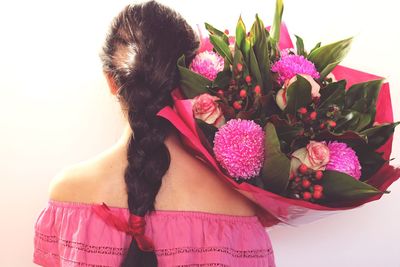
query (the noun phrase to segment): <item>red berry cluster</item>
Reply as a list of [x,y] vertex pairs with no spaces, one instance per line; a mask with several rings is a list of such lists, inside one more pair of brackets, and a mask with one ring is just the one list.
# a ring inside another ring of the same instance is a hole
[[299,119],[298,123],[305,129],[303,134],[311,139],[315,138],[315,137],[319,132],[327,130],[331,130],[337,126],[335,121],[336,115],[329,111],[325,114],[321,114],[317,113],[317,112],[313,106],[307,107],[302,107],[297,110],[297,118]]
[[297,173],[290,176],[289,184],[288,189],[289,196],[294,198],[301,199],[312,202],[314,202],[323,198],[323,186],[320,184],[323,177],[323,171],[315,171],[309,168],[305,164],[301,164],[297,170]]
[[241,63],[237,63],[233,68],[234,79],[231,80],[228,90],[225,91],[221,89],[217,89],[218,96],[225,97],[235,110],[239,111],[244,109],[249,103],[249,97],[261,95],[261,88],[257,83],[256,85],[251,77],[244,68],[244,67]]

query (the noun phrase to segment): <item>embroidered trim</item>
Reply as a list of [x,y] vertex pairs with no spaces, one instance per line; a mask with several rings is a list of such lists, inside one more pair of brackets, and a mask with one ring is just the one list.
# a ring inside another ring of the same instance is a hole
[[52,236],[46,235],[36,231],[36,238],[37,238],[45,242],[52,243],[57,243],[63,246],[68,248],[77,249],[83,251],[87,253],[101,254],[116,255],[124,255],[128,252],[128,248],[122,248],[103,246],[97,246],[85,244],[84,243],[67,240],[60,239],[56,236]]
[[188,253],[198,253],[219,252],[229,254],[234,257],[248,258],[261,257],[269,257],[267,256],[273,253],[271,248],[266,249],[254,250],[236,250],[231,248],[225,247],[181,247],[179,248],[163,249],[159,249],[155,250],[156,256],[169,256],[177,254]]
[[[39,254],[40,253],[43,255],[47,256],[50,255],[57,258],[61,259],[63,261],[71,263],[74,263],[74,267],[76,263],[77,266],[88,267],[113,267],[108,265],[90,264],[86,263],[78,262],[61,257],[59,254],[57,254],[45,251],[39,248],[34,249],[36,250],[35,252]],[[41,264],[41,262],[40,262],[36,262],[34,263]]]
[[[229,254],[233,257],[240,258],[260,258],[272,256],[273,252],[272,248],[255,250],[237,250],[227,247],[181,247],[177,248],[157,249],[155,251],[157,257],[162,256],[170,256],[178,254],[191,253],[203,253],[216,252]],[[35,230],[35,236],[42,241],[50,243],[57,243],[67,248],[76,249],[89,253],[125,256],[129,248],[122,248],[102,246],[96,246],[68,240],[64,240],[52,235],[46,235]],[[51,254],[52,256],[60,258],[61,260],[71,262],[79,266],[90,267],[109,267],[102,265],[96,265],[77,262],[61,257],[60,255],[44,251],[39,248],[35,249],[44,254]],[[227,267],[229,266],[221,263],[208,263],[204,264],[177,265],[176,267],[206,267],[210,266],[217,267]]]

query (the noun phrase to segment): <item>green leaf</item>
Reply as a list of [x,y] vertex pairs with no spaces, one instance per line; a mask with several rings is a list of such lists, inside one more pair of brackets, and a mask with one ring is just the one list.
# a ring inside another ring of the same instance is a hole
[[255,111],[253,108],[249,110],[242,110],[236,115],[236,119],[238,119],[251,120],[253,119],[255,112]]
[[360,179],[361,180],[363,181],[368,179],[380,169],[386,162],[386,160],[382,158],[381,154],[377,153],[373,148],[367,145],[363,145],[365,146],[354,146],[352,147],[356,152],[359,160],[362,167],[362,175]]
[[367,141],[365,137],[356,132],[352,131],[346,131],[342,133],[339,134],[328,131],[325,131],[318,134],[315,139],[317,141],[326,141],[326,142],[330,141],[334,141],[343,142],[354,148],[357,147],[365,146],[367,145]]
[[281,152],[280,148],[280,144],[274,125],[268,122],[264,128],[265,134],[265,158],[261,174],[261,178],[264,185],[264,189],[271,191],[278,194],[284,192],[288,184],[289,179],[290,165],[290,161],[286,155]]
[[295,34],[296,40],[296,50],[298,55],[301,55],[306,57],[307,55],[304,48],[304,43],[302,38],[296,35]]
[[371,115],[373,121],[374,121],[376,112],[376,101],[379,94],[380,89],[382,85],[383,81],[382,79],[377,79],[379,80],[374,80],[366,82],[355,84],[350,87],[347,91],[345,97],[345,108],[355,110],[362,113],[367,113]]
[[260,19],[256,13],[256,19],[252,26],[251,31],[252,43],[254,51],[255,56],[258,62],[259,68],[263,82],[261,87],[267,92],[272,89],[272,76],[270,70],[269,40],[268,31],[265,30],[265,27],[261,19]]
[[334,68],[340,63],[340,61],[336,61],[334,62],[329,64],[321,71],[320,76],[320,80],[321,80],[326,77],[329,73],[331,73]]
[[183,54],[178,60],[177,64],[180,75],[180,85],[182,90],[184,94],[187,98],[193,98],[198,95],[205,93],[208,93],[208,87],[211,85],[212,81],[186,68],[185,63],[185,57]]
[[291,144],[294,139],[299,136],[300,133],[304,131],[304,129],[303,127],[287,125],[279,125],[281,126],[276,126],[277,135],[278,135],[280,140],[284,140],[287,144]]
[[369,125],[372,123],[372,118],[370,114],[364,113],[359,112],[354,110],[344,110],[341,115],[337,121],[337,126],[335,127],[335,131],[337,132],[346,130],[353,131],[360,131],[364,129]]
[[247,64],[245,63],[243,55],[237,44],[235,44],[234,56],[233,61],[233,66],[235,69],[238,63],[239,63],[243,65],[243,71],[246,71],[247,67]]
[[400,123],[400,122],[397,122],[393,123],[388,123],[382,124],[378,126],[373,127],[360,132],[360,134],[366,136],[367,138],[368,145],[373,149],[377,149],[387,142],[386,141],[393,135],[396,125],[397,127]]
[[218,73],[217,76],[213,82],[213,88],[217,87],[218,88],[227,88],[231,80],[232,74],[230,70],[225,70]]
[[346,80],[339,80],[341,81],[331,83],[326,86],[327,87],[321,88],[320,93],[321,94],[318,106],[319,109],[326,109],[331,105],[336,105],[341,109],[342,109],[344,105],[343,105],[345,97],[345,94]]
[[236,44],[241,48],[243,43],[246,36],[246,30],[245,25],[243,21],[241,16],[240,16],[237,23],[236,30],[236,37],[235,35],[236,40]]
[[306,107],[311,101],[312,100],[311,95],[311,85],[306,79],[299,75],[297,75],[297,80],[291,84],[287,90],[287,105],[284,111],[286,113],[290,114],[295,115],[297,111],[300,107]]
[[321,42],[320,42],[318,43],[317,43],[313,49],[310,49],[312,50],[308,53],[310,54],[314,52],[314,51],[320,47],[321,47]]
[[375,119],[376,109],[376,102],[383,80],[374,80],[371,81],[355,84],[346,91],[344,104],[344,109],[342,112],[341,116],[337,122],[337,126],[334,131],[346,130],[361,131],[368,127],[371,127]]
[[237,45],[241,50],[245,60],[248,64],[249,55],[249,51],[251,46],[250,44],[250,40],[251,39],[247,38],[246,28],[241,16],[240,15],[236,28],[236,43]]
[[256,83],[261,86],[261,89],[263,86],[263,82],[260,71],[258,62],[254,52],[253,49],[250,49],[249,54],[250,71],[253,77],[255,77]]
[[242,48],[243,54],[247,63],[249,64],[249,55],[251,48],[251,44],[250,37],[246,37],[243,44],[242,43]]
[[220,37],[224,40],[225,43],[229,45],[229,37],[223,32],[217,29],[211,25],[207,23],[205,23],[205,27],[209,32],[210,34],[219,36]]
[[308,55],[308,59],[314,63],[317,69],[320,73],[320,79],[323,80],[327,74],[329,74],[333,68],[340,63],[349,51],[352,40],[352,38],[348,38],[328,45],[319,47],[314,50]]
[[377,195],[383,193],[378,189],[366,183],[359,181],[352,177],[344,173],[339,172],[335,171],[325,171],[321,183],[324,189],[325,200],[324,201],[328,202],[332,202],[353,201],[360,200]]
[[216,35],[210,35],[210,41],[213,45],[215,50],[231,64],[233,63],[233,60],[231,52],[228,44],[226,44],[222,38]]
[[271,36],[275,45],[276,45],[279,43],[280,37],[280,30],[282,18],[283,10],[284,9],[283,0],[276,0],[275,11],[275,13],[273,23],[270,30]]

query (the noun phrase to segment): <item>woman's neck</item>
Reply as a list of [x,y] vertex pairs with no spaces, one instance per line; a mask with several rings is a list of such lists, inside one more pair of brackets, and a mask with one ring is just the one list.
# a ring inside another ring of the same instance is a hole
[[[127,122],[126,122],[121,135],[118,141],[113,145],[125,155],[127,154],[128,144],[129,146],[129,141],[131,137],[134,132],[131,128],[129,123]],[[172,131],[167,134],[167,135],[165,139],[165,143],[168,148],[171,152],[178,146],[182,145],[179,137],[176,132]]]
[[129,144],[129,141],[131,137],[133,132],[131,128],[129,123],[127,122],[126,122],[121,135],[119,139],[115,145],[116,146],[123,149],[125,152],[126,154],[127,150]]

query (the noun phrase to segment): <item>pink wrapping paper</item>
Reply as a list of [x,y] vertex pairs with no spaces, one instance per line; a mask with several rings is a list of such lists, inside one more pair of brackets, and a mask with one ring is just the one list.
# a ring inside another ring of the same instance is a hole
[[[168,120],[179,130],[183,141],[193,152],[197,157],[207,163],[218,173],[223,180],[231,185],[237,190],[255,203],[260,207],[258,215],[262,223],[265,227],[272,226],[280,223],[292,225],[299,225],[311,222],[342,210],[351,209],[359,206],[371,201],[378,200],[383,194],[368,198],[361,201],[346,203],[336,203],[335,207],[328,207],[308,202],[301,200],[286,198],[244,182],[239,184],[224,174],[213,157],[202,144],[199,134],[197,133],[196,126],[192,111],[192,105],[190,100],[185,100],[178,87],[172,93],[174,101],[174,108],[168,106],[159,111],[157,115],[163,117]],[[393,122],[393,116],[390,95],[389,84],[384,82],[377,101],[377,106],[376,123]],[[368,183],[384,191],[395,181],[400,177],[400,169],[394,167],[386,163],[373,177],[368,180]],[[333,72],[337,80],[346,79],[348,87],[355,83],[376,79],[380,77],[341,66],[337,66]],[[281,31],[281,36],[279,45],[281,49],[294,47],[285,24],[282,24]],[[384,152],[384,158],[389,160],[392,144],[392,138],[378,150]],[[201,37],[202,39],[200,50],[202,51],[212,49],[207,38]]]

